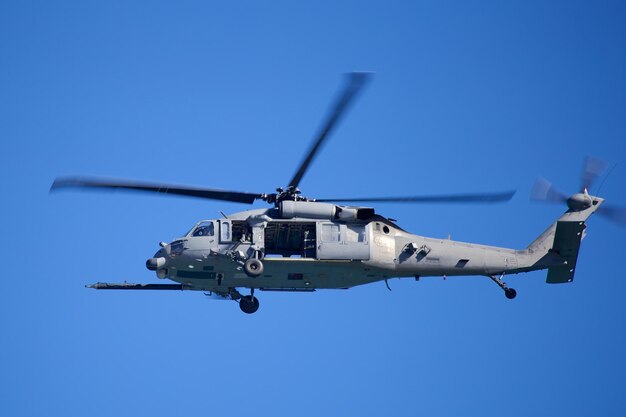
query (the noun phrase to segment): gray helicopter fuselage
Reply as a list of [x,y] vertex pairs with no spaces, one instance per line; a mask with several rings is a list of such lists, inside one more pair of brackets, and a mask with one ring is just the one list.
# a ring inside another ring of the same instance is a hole
[[[448,239],[435,239],[408,233],[386,218],[374,214],[372,209],[336,206],[326,203],[288,201],[279,203],[277,208],[246,211],[233,214],[225,218],[198,222],[186,235],[163,247],[152,259],[158,259],[157,276],[184,284],[188,289],[223,293],[225,289],[238,287],[283,290],[311,290],[319,288],[346,288],[395,277],[482,275],[488,276],[517,270],[527,264],[528,253],[524,251],[459,242]],[[243,270],[244,261],[253,257],[262,258],[264,269],[260,276],[250,277]]]
[[[260,308],[253,290],[310,291],[320,288],[346,288],[395,277],[448,276],[480,275],[489,277],[501,288],[508,299],[516,298],[516,291],[502,280],[503,275],[543,269],[548,269],[546,283],[567,283],[573,281],[581,241],[584,236],[586,221],[603,203],[603,199],[588,194],[589,187],[607,166],[603,161],[587,157],[581,191],[569,198],[544,180],[539,182],[532,194],[540,200],[567,202],[568,210],[525,249],[518,250],[431,238],[410,234],[388,219],[376,214],[372,208],[344,206],[332,204],[385,202],[390,203],[492,203],[510,200],[515,192],[450,194],[446,195],[315,199],[303,197],[299,185],[320,149],[370,77],[369,73],[349,73],[346,83],[288,185],[270,193],[255,193],[182,185],[74,176],[55,179],[50,191],[70,188],[120,190],[185,196],[247,204],[260,200],[275,206],[271,209],[249,210],[219,219],[201,221],[184,236],[168,244],[162,243],[161,248],[145,265],[160,278],[174,280],[177,284],[128,284],[98,283],[87,286],[94,289],[147,290],[198,290],[211,292],[223,298],[237,301],[241,310],[249,315]],[[607,207],[604,213],[611,219],[626,223],[626,209]],[[242,295],[237,288],[250,288],[250,295]]]

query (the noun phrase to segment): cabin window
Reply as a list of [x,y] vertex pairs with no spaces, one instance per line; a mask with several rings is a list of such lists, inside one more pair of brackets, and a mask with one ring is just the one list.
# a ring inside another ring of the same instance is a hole
[[345,241],[348,243],[354,243],[361,242],[361,243],[365,242],[365,226],[359,225],[347,225],[345,233]]
[[223,241],[227,242],[231,241],[231,226],[229,221],[222,221],[221,224],[221,241]]
[[339,225],[331,224],[322,224],[322,242],[340,242],[340,229]]

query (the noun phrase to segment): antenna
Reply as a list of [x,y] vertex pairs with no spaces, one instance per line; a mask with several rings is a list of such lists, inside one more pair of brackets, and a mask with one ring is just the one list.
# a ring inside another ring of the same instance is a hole
[[610,175],[618,164],[616,162],[610,169],[607,174],[603,179],[597,191],[598,197],[600,196],[600,191],[602,188],[605,182]]

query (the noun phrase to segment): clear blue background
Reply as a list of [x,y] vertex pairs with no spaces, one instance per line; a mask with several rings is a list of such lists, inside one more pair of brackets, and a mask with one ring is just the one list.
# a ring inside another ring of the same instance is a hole
[[262,293],[259,313],[244,316],[233,302],[212,301],[200,293],[99,292],[82,287],[95,281],[157,282],[143,262],[158,249],[157,242],[178,237],[198,220],[244,209],[242,205],[189,199],[115,193],[68,192],[48,195],[54,177],[67,174],[107,175],[267,193],[289,181],[342,81],[340,74],[354,70],[375,71],[375,77],[300,184],[306,195],[321,197],[519,190],[511,203],[491,206],[417,206],[382,204],[376,208],[417,234],[523,249],[565,209],[527,201],[535,176],[544,175],[569,193],[577,192],[584,155],[590,154],[618,164],[600,192],[610,202],[626,205],[626,4],[622,1],[522,1],[316,2],[5,1],[0,4],[1,278],[0,285],[0,416],[260,415],[466,416],[625,416],[626,318],[624,267],[625,233],[600,217],[592,217],[572,285],[545,285],[545,271],[507,278],[519,296],[510,302],[490,280],[481,277],[391,281],[392,293],[380,283],[344,291],[322,291],[312,294]]

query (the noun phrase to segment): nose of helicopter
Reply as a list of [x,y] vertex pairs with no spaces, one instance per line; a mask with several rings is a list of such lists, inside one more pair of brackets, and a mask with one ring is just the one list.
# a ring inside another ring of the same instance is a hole
[[154,258],[149,258],[146,262],[146,266],[148,270],[155,271],[161,268],[165,265],[166,261],[167,260],[163,257],[152,257]]
[[169,245],[165,244],[160,244],[162,248],[157,252],[156,252],[154,256],[150,258],[146,261],[146,265],[147,269],[152,271],[156,271],[164,267],[166,263],[166,258],[168,254]]

